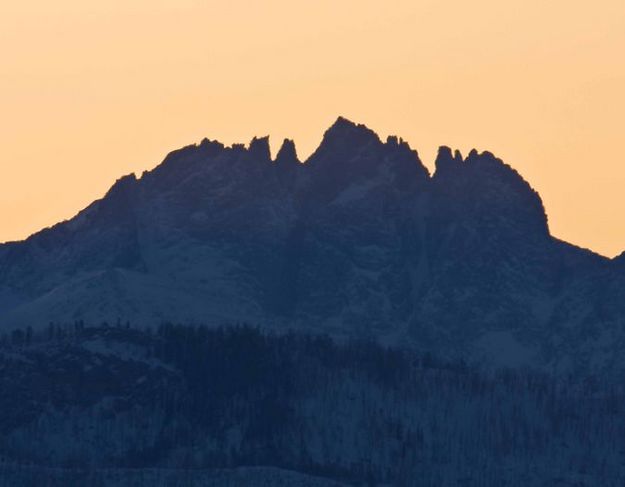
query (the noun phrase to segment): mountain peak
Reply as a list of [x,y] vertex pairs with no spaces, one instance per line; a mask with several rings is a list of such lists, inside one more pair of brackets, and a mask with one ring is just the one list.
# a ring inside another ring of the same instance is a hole
[[346,118],[341,116],[339,116],[336,120],[324,134],[324,140],[328,138],[332,139],[337,138],[349,139],[360,138],[380,141],[377,134],[363,124],[357,124]]
[[224,150],[225,146],[220,142],[215,140],[211,140],[207,138],[204,138],[199,145],[199,148],[204,151],[204,154],[209,157],[218,155]]
[[437,157],[435,163],[435,174],[438,175],[444,174],[450,171],[459,166],[463,163],[462,157],[459,151],[456,150],[452,156],[452,149],[446,146],[440,146],[439,148]]
[[357,127],[359,125],[342,116],[338,116],[334,123],[332,124],[328,130],[328,131],[332,130],[349,129]]
[[269,141],[269,137],[267,136],[258,138],[254,136],[249,145],[248,151],[250,155],[261,160],[266,161],[270,161],[271,159]]
[[340,116],[324,134],[322,142],[311,158],[317,155],[329,152],[339,156],[345,156],[351,153],[356,152],[364,147],[376,143],[380,145],[381,141],[375,132],[364,125],[355,123],[345,118]]
[[278,152],[275,160],[276,164],[282,165],[289,164],[299,164],[300,162],[298,158],[294,141],[290,139],[285,138]]

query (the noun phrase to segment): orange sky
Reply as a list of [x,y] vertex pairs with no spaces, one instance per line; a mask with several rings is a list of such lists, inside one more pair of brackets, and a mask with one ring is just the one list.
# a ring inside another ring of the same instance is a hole
[[417,0],[407,1],[331,0],[299,1],[89,0],[6,1],[0,8],[0,241],[22,238],[43,227],[70,217],[104,192],[119,175],[153,168],[169,151],[207,136],[224,142],[249,141],[253,135],[271,135],[274,150],[284,136],[295,138],[300,154],[308,156],[338,114],[370,126],[383,137],[391,133],[405,137],[431,168],[437,145],[445,144],[466,151],[471,148],[490,150],[517,169],[541,193],[554,235],[610,256],[625,250],[625,121],[625,2],[621,0],[472,0]]

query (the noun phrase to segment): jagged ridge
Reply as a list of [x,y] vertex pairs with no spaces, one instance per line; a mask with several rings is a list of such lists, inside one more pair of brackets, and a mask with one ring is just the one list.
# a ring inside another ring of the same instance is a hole
[[439,151],[433,176],[406,142],[392,135],[384,142],[368,128],[340,117],[326,132],[319,147],[305,162],[299,162],[294,142],[286,140],[272,161],[267,137],[254,138],[247,148],[240,143],[229,147],[210,139],[172,152],[152,171],[119,179],[106,195],[73,218],[22,241],[0,246],[0,321],[5,327],[82,319],[93,322],[129,319],[138,324],[170,320],[214,324],[243,320],[277,328],[296,327],[404,343],[445,354],[464,354],[472,358],[511,365],[530,364],[553,367],[581,364],[603,349],[600,367],[617,360],[616,350],[600,348],[606,332],[616,344],[622,337],[623,306],[618,294],[624,275],[620,264],[551,238],[541,198],[517,172],[488,152],[471,151],[466,158],[444,146]]

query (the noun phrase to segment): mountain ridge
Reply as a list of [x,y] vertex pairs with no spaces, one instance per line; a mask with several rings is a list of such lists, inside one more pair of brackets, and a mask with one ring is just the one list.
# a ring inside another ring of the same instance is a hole
[[[116,179],[102,197],[98,198],[74,215],[51,225],[40,229],[22,239],[0,242],[0,249],[4,246],[23,242],[74,220],[79,217],[93,205],[107,198],[111,192],[117,191],[119,185],[126,184],[131,181],[136,182],[158,170],[161,166],[190,153],[200,150],[205,151],[205,155],[215,156],[222,151],[255,151],[259,144],[264,145],[263,151],[269,151],[268,146],[269,136],[254,136],[248,145],[241,143],[234,143],[228,146],[218,141],[205,138],[199,143],[195,143],[170,151],[160,164],[149,170],[144,170],[140,176],[134,172],[123,175]],[[437,155],[434,161],[435,170],[431,175],[429,169],[420,160],[417,152],[403,138],[393,135],[388,135],[386,145],[397,146],[414,154],[418,163],[430,179],[435,178],[440,172],[449,170],[449,163],[457,169],[471,158],[486,156],[494,158],[520,178],[535,192],[523,177],[511,166],[503,162],[487,150],[480,153],[475,149],[471,149],[467,158],[463,157],[460,151],[445,145],[439,146]],[[297,162],[299,166],[307,165],[317,150],[301,161],[297,155],[296,144],[292,139],[285,138],[272,160],[270,154],[265,160],[275,165],[285,160]],[[607,260],[614,261],[621,259],[625,256],[625,250],[613,257],[607,257],[585,246],[562,240],[572,246],[589,252]],[[361,127],[375,135],[379,142],[383,143],[372,130],[362,124],[356,124],[340,115],[327,132],[331,130],[335,125],[350,124],[355,127]],[[445,163],[445,168],[438,167]]]
[[[607,360],[616,360],[616,349],[603,351],[602,340],[622,341],[620,291],[625,275],[622,264],[550,236],[547,217],[540,197],[516,170],[488,152],[470,151],[466,157],[442,145],[432,175],[414,150],[399,137],[390,136],[383,142],[372,130],[341,117],[324,133],[320,146],[301,163],[292,140],[286,139],[272,160],[267,137],[254,137],[247,147],[238,143],[228,147],[210,139],[170,152],[161,164],[137,177],[133,173],[117,180],[102,199],[96,200],[73,218],[32,235],[27,240],[0,245],[0,324],[6,327],[84,320],[97,322],[129,319],[142,325],[173,321],[213,324],[248,321],[279,329],[294,327],[349,336],[366,336],[390,343],[409,341],[414,347],[506,365],[537,364],[556,368],[590,359],[601,349]],[[557,341],[574,343],[568,352],[550,356]],[[591,328],[598,343],[585,339]]]

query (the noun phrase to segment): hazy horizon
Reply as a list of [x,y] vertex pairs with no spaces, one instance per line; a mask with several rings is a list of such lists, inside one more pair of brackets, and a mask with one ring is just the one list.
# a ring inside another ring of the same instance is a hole
[[513,5],[489,0],[473,2],[396,1],[383,10],[373,1],[317,2],[297,5],[284,1],[214,3],[195,1],[82,2],[62,0],[52,5],[41,1],[6,6],[0,21],[1,84],[3,151],[0,184],[0,241],[16,240],[72,216],[103,194],[118,177],[154,168],[168,152],[206,137],[230,144],[269,134],[274,155],[283,138],[294,138],[301,159],[307,157],[339,114],[369,127],[382,138],[396,134],[408,141],[431,171],[439,145],[460,149],[465,156],[472,147],[492,152],[514,168],[540,193],[547,211],[552,235],[611,257],[625,251],[624,197],[625,169],[619,149],[623,134],[625,63],[625,6],[617,0],[601,0],[592,5],[580,1],[528,2]]

